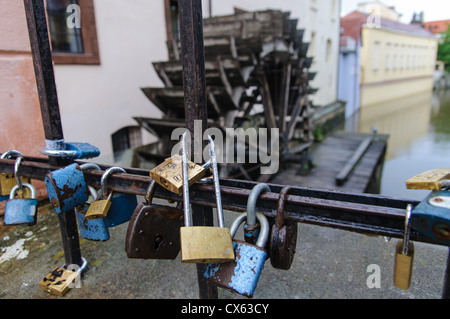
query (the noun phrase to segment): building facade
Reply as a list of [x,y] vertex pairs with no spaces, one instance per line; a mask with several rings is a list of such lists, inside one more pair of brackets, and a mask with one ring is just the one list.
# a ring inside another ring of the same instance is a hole
[[360,48],[359,59],[360,68],[359,72],[361,93],[360,104],[361,108],[383,102],[432,90],[433,84],[433,79],[438,45],[437,40],[431,33],[417,24],[405,24],[379,16],[359,11],[355,11],[341,19],[342,36],[354,39]]

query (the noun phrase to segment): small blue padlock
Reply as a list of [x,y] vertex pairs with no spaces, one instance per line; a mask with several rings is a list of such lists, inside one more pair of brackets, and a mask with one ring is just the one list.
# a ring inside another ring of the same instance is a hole
[[48,156],[74,160],[81,159],[87,159],[97,157],[100,155],[100,150],[96,147],[87,143],[66,143],[62,140],[60,141],[47,141],[52,147],[45,147],[41,149],[41,153]]
[[81,167],[75,163],[56,171],[54,171],[46,175],[45,182],[49,199],[57,213],[64,213],[73,209],[77,206],[85,203],[88,199],[89,193]]
[[[106,224],[104,219],[100,219],[88,220],[84,217],[89,207],[90,203],[88,200],[87,202],[75,208],[76,213],[78,222],[78,226],[81,237],[89,240],[98,241],[106,241],[110,239],[110,234],[108,226]],[[95,200],[98,196],[97,192],[92,186],[88,186],[92,199]]]
[[[264,248],[267,242],[269,234],[269,224],[267,218],[259,212],[256,215],[261,227],[259,236],[255,246],[244,241],[233,240],[233,245],[235,256],[235,261],[226,263],[214,264],[208,265],[204,275],[205,280],[219,286],[230,290],[250,298],[253,296],[255,290],[266,260],[268,256],[268,252]],[[233,238],[239,227],[247,218],[247,214],[243,214],[234,221],[230,228],[231,235]]]
[[20,189],[19,185],[14,186],[12,190],[11,189],[10,199],[6,201],[5,211],[4,218],[4,223],[6,226],[25,225],[32,226],[36,224],[37,220],[37,207],[39,203],[38,199],[36,199],[36,190],[33,185],[26,183],[22,183],[21,186],[27,188],[31,190],[31,198],[15,198],[16,192]]

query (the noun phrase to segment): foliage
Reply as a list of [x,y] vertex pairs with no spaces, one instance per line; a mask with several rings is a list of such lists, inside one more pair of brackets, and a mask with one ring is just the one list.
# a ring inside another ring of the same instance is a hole
[[443,38],[441,42],[439,43],[438,50],[437,60],[439,60],[444,62],[446,66],[446,70],[450,72],[450,26],[449,24],[447,31],[443,34]]

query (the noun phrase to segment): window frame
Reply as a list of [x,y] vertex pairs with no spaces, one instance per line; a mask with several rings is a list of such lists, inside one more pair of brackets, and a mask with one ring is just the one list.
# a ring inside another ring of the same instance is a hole
[[[81,34],[83,49],[83,53],[56,52],[52,52],[52,56],[53,62],[57,65],[71,64],[94,65],[101,65],[98,43],[95,15],[94,0],[77,0],[81,10]],[[49,36],[51,37],[50,29],[49,31]]]

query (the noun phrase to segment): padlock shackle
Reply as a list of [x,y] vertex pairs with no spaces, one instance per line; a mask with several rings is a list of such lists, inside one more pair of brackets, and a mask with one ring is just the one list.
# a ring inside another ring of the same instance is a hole
[[190,201],[189,196],[189,181],[188,176],[187,157],[186,132],[184,132],[182,136],[182,169],[183,191],[183,200],[184,206],[183,204],[185,226],[188,227],[193,225],[192,220],[192,215],[191,213],[189,201]]
[[112,167],[108,169],[107,169],[101,178],[101,191],[103,196],[107,196],[108,192],[108,189],[106,184],[107,180],[112,174],[117,173],[126,173],[126,172],[123,168],[117,167]]
[[248,226],[252,226],[256,225],[256,203],[261,193],[265,192],[269,192],[271,191],[270,187],[267,184],[261,183],[255,186],[252,190],[248,198],[247,205],[247,224]]
[[408,256],[409,252],[409,244],[411,228],[411,215],[413,206],[411,204],[407,204],[404,227],[403,248],[402,251],[403,255]]
[[0,159],[9,159],[13,156],[18,157],[18,156],[22,156],[22,153],[16,150],[12,150],[8,151],[4,153],[0,156]]
[[158,185],[155,180],[152,180],[152,181],[149,186],[146,193],[145,198],[147,206],[151,205],[153,201],[153,196],[154,198],[155,191]]
[[284,225],[285,217],[285,205],[287,201],[287,197],[289,192],[291,188],[290,186],[286,186],[280,191],[279,196],[277,208],[276,225],[280,230]]
[[[269,227],[270,229],[269,223],[266,217],[261,213],[256,213],[256,217],[258,220],[261,226],[260,232],[258,236],[258,238],[256,242],[256,246],[263,248],[265,247],[269,236]],[[235,219],[230,227],[230,233],[232,238],[234,238],[235,234],[236,234],[238,229],[243,222],[247,219],[248,219],[248,215],[249,214],[245,213],[239,216],[239,217]]]
[[21,179],[20,180],[19,170],[21,163],[24,157],[20,156],[16,158],[15,163],[14,170],[14,174],[16,181],[16,183],[19,189],[21,190],[23,189],[23,185]]
[[211,136],[207,135],[210,143],[210,145],[211,165],[213,174],[214,188],[215,192],[216,204],[216,209],[217,215],[218,225],[220,228],[224,228],[224,218],[222,204],[220,188],[219,179],[218,168],[216,154],[215,149],[215,145],[214,141]]
[[[37,196],[36,190],[34,186],[28,183],[22,183],[22,188],[23,190],[23,187],[28,188],[31,190],[31,199],[36,199],[36,194]],[[15,193],[19,190],[21,189],[19,186],[20,185],[16,185],[11,189],[10,198],[10,199],[14,199],[15,197]]]
[[93,163],[88,163],[80,165],[80,169],[83,171],[88,170],[101,170],[101,169],[97,164]]

